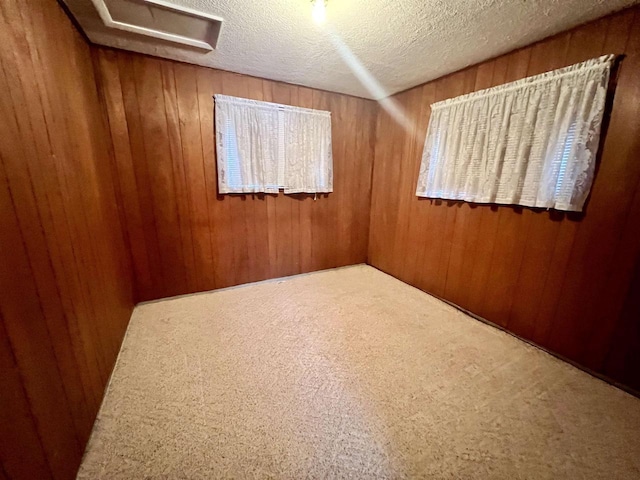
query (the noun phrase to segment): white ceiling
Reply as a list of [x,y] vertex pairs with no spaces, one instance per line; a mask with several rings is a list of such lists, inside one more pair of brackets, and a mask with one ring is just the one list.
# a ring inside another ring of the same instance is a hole
[[[311,20],[311,0],[168,0],[175,4],[224,18],[224,22],[216,50],[206,54],[134,35],[106,30],[89,0],[64,0],[91,40],[95,43],[295,84],[371,98],[380,98],[406,89],[522,46],[636,3],[640,0],[328,0],[326,24],[319,27]],[[367,88],[361,80],[369,78],[367,72],[380,85]]]

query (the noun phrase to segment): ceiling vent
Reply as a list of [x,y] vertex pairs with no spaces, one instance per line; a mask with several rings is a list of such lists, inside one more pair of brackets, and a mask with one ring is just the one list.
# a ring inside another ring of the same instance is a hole
[[141,35],[200,50],[204,53],[209,52],[216,48],[222,24],[222,18],[171,4],[162,0],[91,0],[104,24],[108,28]]

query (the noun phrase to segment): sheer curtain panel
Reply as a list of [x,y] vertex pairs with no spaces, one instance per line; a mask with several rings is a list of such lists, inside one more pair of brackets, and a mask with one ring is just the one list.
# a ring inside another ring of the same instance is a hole
[[331,134],[331,117],[329,112],[220,95],[215,95],[215,121],[219,193],[253,193],[257,192],[276,193],[281,189],[286,193],[327,193],[333,191],[333,168]]
[[592,184],[613,54],[564,68],[433,104],[421,164],[416,194],[423,197],[450,199],[481,203],[514,204],[571,211],[581,211]]

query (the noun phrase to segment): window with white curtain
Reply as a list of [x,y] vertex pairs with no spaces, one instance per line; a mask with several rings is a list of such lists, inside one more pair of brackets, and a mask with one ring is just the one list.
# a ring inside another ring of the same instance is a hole
[[331,117],[329,112],[215,94],[215,121],[219,193],[253,193],[257,192],[276,193],[281,189],[286,193],[327,193],[333,191],[333,168],[331,134]]
[[416,194],[423,197],[460,200],[479,203],[514,204],[571,211],[581,211],[592,184],[613,55],[608,55],[564,68],[433,104],[423,152]]

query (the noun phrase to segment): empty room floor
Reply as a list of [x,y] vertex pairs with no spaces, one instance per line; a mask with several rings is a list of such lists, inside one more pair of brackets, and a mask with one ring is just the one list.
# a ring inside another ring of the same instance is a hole
[[371,267],[360,265],[138,305],[133,316],[79,473],[79,478],[289,478],[640,478],[640,400]]

